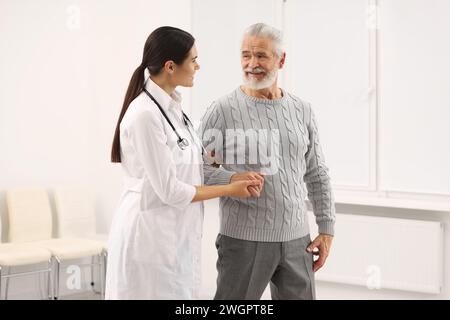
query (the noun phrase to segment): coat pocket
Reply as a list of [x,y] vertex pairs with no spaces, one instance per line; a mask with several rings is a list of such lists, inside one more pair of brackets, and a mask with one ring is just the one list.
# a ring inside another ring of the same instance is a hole
[[158,209],[144,210],[141,211],[136,232],[136,241],[135,245],[136,253],[136,260],[143,263],[148,264],[171,267],[175,266],[176,262],[176,247],[177,233],[176,229],[177,225],[176,218],[176,214],[166,208],[156,208]]

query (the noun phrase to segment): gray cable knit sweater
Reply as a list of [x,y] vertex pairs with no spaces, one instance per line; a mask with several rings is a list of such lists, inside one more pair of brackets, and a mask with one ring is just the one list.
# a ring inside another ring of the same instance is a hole
[[259,99],[247,95],[239,87],[231,93],[215,101],[203,116],[199,134],[207,150],[215,150],[215,162],[222,165],[218,168],[205,163],[204,168],[205,185],[227,184],[235,172],[255,171],[266,173],[265,182],[260,198],[243,199],[223,196],[220,200],[220,233],[232,237],[245,240],[274,242],[291,240],[307,235],[309,230],[305,200],[307,195],[311,202],[320,233],[334,234],[335,208],[328,172],[321,149],[314,114],[309,103],[303,101],[297,97],[284,91],[282,98],[273,100]]

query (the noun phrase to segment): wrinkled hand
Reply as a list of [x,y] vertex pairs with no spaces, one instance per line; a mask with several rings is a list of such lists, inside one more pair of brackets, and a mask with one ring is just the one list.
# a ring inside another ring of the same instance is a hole
[[[313,271],[316,272],[317,271],[324,265],[327,258],[329,254],[333,238],[333,236],[332,235],[324,234],[319,234],[307,248],[307,251],[314,254],[313,255],[320,257],[315,261],[314,262],[313,267]],[[314,251],[317,247],[318,250]]]
[[248,187],[249,192],[250,192],[253,197],[259,197],[263,187],[264,183],[264,174],[256,172],[245,172],[241,173],[237,173],[231,176],[230,183],[237,182],[235,181],[250,180],[256,180],[260,183],[257,185],[253,185]]

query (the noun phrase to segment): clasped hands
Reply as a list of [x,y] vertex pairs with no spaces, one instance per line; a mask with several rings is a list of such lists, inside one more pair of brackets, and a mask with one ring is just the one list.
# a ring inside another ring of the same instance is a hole
[[[237,173],[233,174],[231,178],[230,179],[230,183],[237,182],[235,181],[258,180],[260,184],[256,185],[248,186],[247,188],[250,193],[252,197],[259,197],[261,193],[264,183],[264,178],[265,174],[256,172],[248,171],[249,172]],[[215,155],[215,151],[213,150],[207,153],[209,154],[207,155],[208,159],[213,159],[214,159]],[[211,166],[218,168],[220,164],[218,164],[212,160]]]
[[254,172],[248,171],[250,172],[237,173],[232,175],[230,182],[231,183],[238,181],[247,180],[258,180],[259,184],[258,185],[254,185],[247,187],[248,190],[253,197],[259,197],[261,193],[262,189],[264,185],[264,178],[265,174],[256,172]]

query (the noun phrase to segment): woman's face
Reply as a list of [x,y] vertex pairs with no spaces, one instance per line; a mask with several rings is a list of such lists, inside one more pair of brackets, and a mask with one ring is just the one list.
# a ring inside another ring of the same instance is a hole
[[194,44],[189,53],[187,57],[181,65],[176,65],[172,78],[175,85],[179,86],[178,85],[186,87],[193,87],[194,76],[196,72],[200,67],[196,60],[197,60],[197,50],[195,44]]

